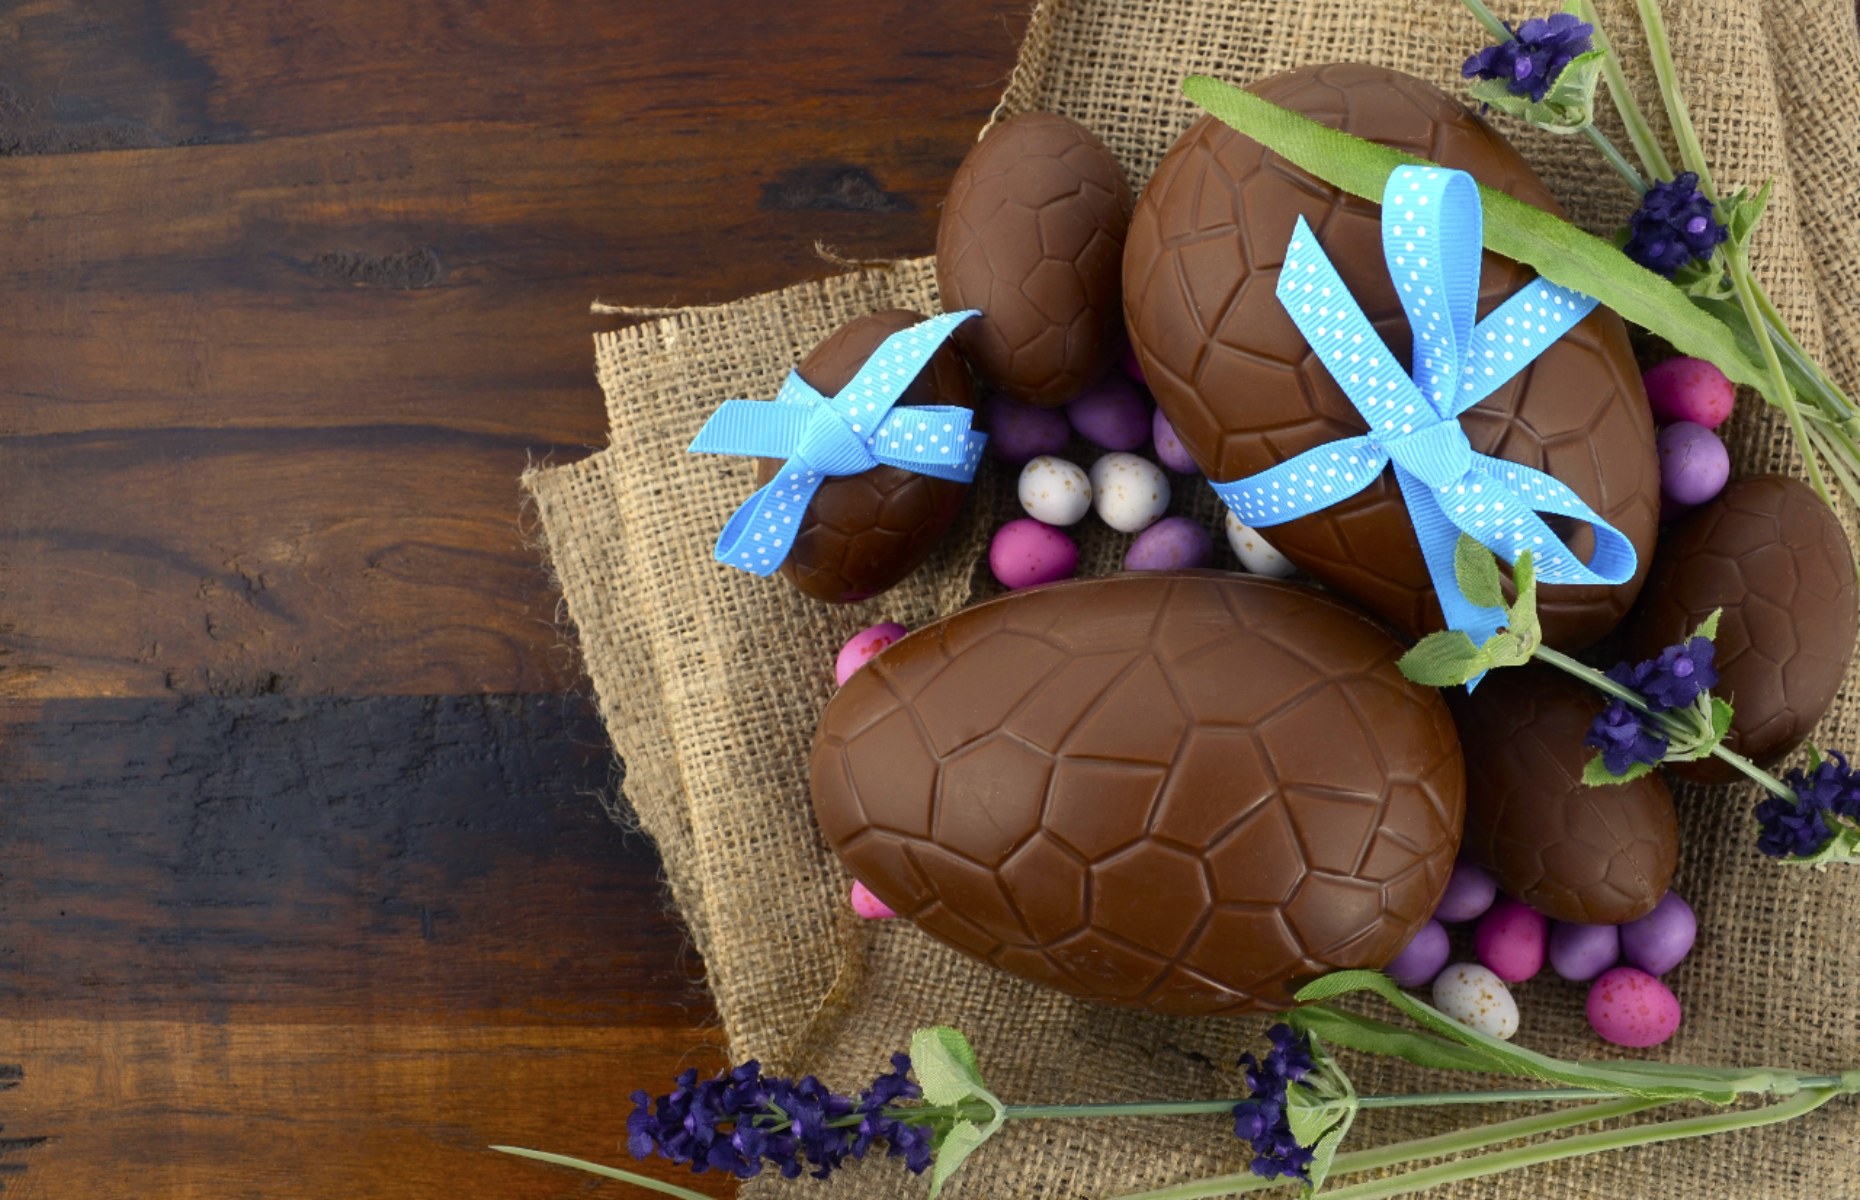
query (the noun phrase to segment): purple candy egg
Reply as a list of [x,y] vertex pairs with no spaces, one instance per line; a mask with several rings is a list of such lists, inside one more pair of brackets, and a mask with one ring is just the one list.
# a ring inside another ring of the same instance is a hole
[[1071,429],[1063,414],[1055,409],[1036,408],[1022,403],[1004,393],[996,392],[986,403],[984,413],[989,440],[987,446],[988,453],[999,461],[1018,466],[1042,455],[1057,455],[1063,452],[1070,440]]
[[1385,973],[1402,988],[1419,989],[1431,984],[1447,964],[1451,950],[1448,934],[1440,922],[1429,920],[1414,936],[1404,949],[1384,969]]
[[1592,980],[1618,963],[1620,956],[1621,937],[1617,926],[1572,923],[1557,921],[1551,927],[1548,945],[1548,960],[1554,972],[1563,979],[1580,982]]
[[1199,468],[1184,446],[1169,420],[1159,407],[1153,414],[1151,432],[1156,458],[1167,469],[1180,474],[1199,474]]
[[1029,518],[1021,518],[1009,522],[996,531],[989,548],[989,566],[995,577],[1002,585],[1011,589],[1020,589],[1071,577],[1076,571],[1079,554],[1077,545],[1063,531]]
[[1135,384],[1119,375],[1113,374],[1107,376],[1065,405],[1065,415],[1080,436],[1095,445],[1112,451],[1130,451],[1144,444],[1150,437],[1150,417],[1148,405]]
[[856,634],[844,644],[837,656],[835,676],[837,686],[843,686],[854,673],[887,647],[906,636],[909,630],[897,622],[885,622],[868,628]]
[[1509,897],[1500,897],[1480,920],[1474,935],[1474,948],[1478,959],[1497,976],[1508,983],[1522,982],[1537,975],[1544,964],[1547,946],[1547,918],[1526,905]]
[[1710,430],[1695,422],[1681,421],[1666,427],[1658,434],[1657,449],[1660,462],[1662,496],[1676,504],[1697,505],[1715,497],[1728,482],[1730,467],[1728,453],[1722,441]]
[[1674,968],[1689,954],[1696,938],[1697,927],[1696,916],[1684,900],[1670,890],[1648,914],[1621,927],[1620,936],[1622,955],[1628,963],[1654,976],[1663,975]]
[[1124,559],[1124,569],[1134,571],[1191,569],[1206,566],[1212,559],[1213,544],[1211,536],[1205,528],[1191,518],[1176,516],[1162,519],[1137,534]]
[[1462,857],[1456,863],[1444,893],[1433,915],[1435,920],[1447,923],[1457,923],[1473,920],[1483,915],[1492,905],[1497,895],[1496,880],[1485,869]]
[[1643,378],[1653,416],[1657,423],[1693,422],[1714,431],[1730,416],[1735,402],[1735,392],[1732,383],[1717,366],[1705,360],[1681,357],[1665,361],[1647,369]]

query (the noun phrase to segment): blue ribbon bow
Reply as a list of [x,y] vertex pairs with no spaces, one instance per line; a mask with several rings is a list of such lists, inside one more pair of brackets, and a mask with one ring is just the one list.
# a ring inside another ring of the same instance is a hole
[[[1502,608],[1476,606],[1461,592],[1454,574],[1454,551],[1460,532],[1468,533],[1508,563],[1529,548],[1539,581],[1548,584],[1619,584],[1633,577],[1638,559],[1633,544],[1555,478],[1529,467],[1473,452],[1457,417],[1508,381],[1597,306],[1595,299],[1537,279],[1475,326],[1481,266],[1482,214],[1478,189],[1468,174],[1441,168],[1404,166],[1394,170],[1383,195],[1382,224],[1385,256],[1415,337],[1412,378],[1399,367],[1302,219],[1297,222],[1275,293],[1298,328],[1369,426],[1369,433],[1318,447],[1247,479],[1213,485],[1241,522],[1258,527],[1288,522],[1349,498],[1373,482],[1391,462],[1448,625],[1483,643],[1505,622]],[[1595,533],[1596,550],[1584,564],[1537,514],[1554,513],[1587,522]]]
[[773,402],[727,399],[705,424],[687,451],[786,459],[780,471],[733,513],[716,544],[715,560],[764,577],[775,572],[791,550],[799,524],[816,491],[827,477],[861,474],[880,463],[960,483],[971,482],[987,437],[970,429],[971,410],[953,406],[894,406],[956,326],[980,310],[970,310],[931,318],[887,337],[840,392],[829,399],[807,384],[796,370],[789,373]]

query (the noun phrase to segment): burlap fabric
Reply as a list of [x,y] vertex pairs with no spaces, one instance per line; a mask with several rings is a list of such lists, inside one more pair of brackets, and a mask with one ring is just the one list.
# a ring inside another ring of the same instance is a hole
[[[988,531],[1013,503],[1000,478],[983,478],[963,529],[907,584],[871,603],[836,610],[712,563],[711,544],[730,511],[751,489],[751,465],[682,452],[705,416],[724,397],[772,395],[787,368],[844,319],[890,305],[934,309],[930,262],[920,259],[674,316],[597,339],[614,449],[527,478],[610,734],[626,764],[625,805],[662,849],[670,890],[704,960],[731,1051],[856,1088],[922,1023],[949,1022],[970,1032],[990,1080],[1008,1100],[1045,1102],[1228,1095],[1240,1086],[1231,1065],[1260,1029],[1256,1022],[1165,1020],[1074,1002],[981,968],[902,923],[860,924],[846,910],[847,877],[819,838],[809,811],[804,764],[817,713],[830,694],[830,658],[846,636],[881,618],[916,626],[973,598],[987,573],[975,569]],[[1720,183],[1777,182],[1758,252],[1761,274],[1805,341],[1852,390],[1860,390],[1860,48],[1849,0],[1664,0],[1697,123]],[[1074,116],[1103,136],[1139,187],[1192,113],[1176,89],[1183,74],[1206,71],[1241,83],[1301,64],[1367,59],[1457,87],[1457,66],[1481,33],[1453,0],[1048,0],[1038,8],[1000,112],[1051,109]],[[1722,1063],[1860,1066],[1860,971],[1853,967],[1851,923],[1860,912],[1860,868],[1816,874],[1773,867],[1754,853],[1745,790],[1683,794],[1684,858],[1678,885],[1701,917],[1698,950],[1670,979],[1688,1019],[1660,1056]],[[1528,1197],[1860,1195],[1860,1111],[1844,1103],[1784,1129],[1600,1157],[1460,1187],[1455,1194]],[[1218,1119],[1121,1123],[1026,1123],[981,1151],[947,1193],[953,1197],[1099,1197],[1245,1166]],[[1601,231],[1623,220],[1631,201],[1585,143],[1508,129],[1580,222]],[[1546,978],[1520,988],[1524,1042],[1556,1054],[1596,1055],[1580,1014],[1583,989]],[[1781,419],[1747,396],[1728,434],[1738,471],[1800,470]],[[746,1195],[792,1186],[819,1196],[921,1196],[925,1185],[882,1159],[824,1183],[756,1180]],[[1354,1144],[1488,1115],[1464,1111],[1364,1120]],[[1860,749],[1860,701],[1851,685],[1822,730],[1822,744]],[[1362,1090],[1413,1088],[1429,1080],[1396,1064],[1352,1063]],[[1614,0],[1603,15],[1631,65],[1643,51],[1629,2]],[[1087,569],[1112,569],[1125,540],[1087,522]],[[1184,487],[1176,508],[1214,519],[1210,494]]]

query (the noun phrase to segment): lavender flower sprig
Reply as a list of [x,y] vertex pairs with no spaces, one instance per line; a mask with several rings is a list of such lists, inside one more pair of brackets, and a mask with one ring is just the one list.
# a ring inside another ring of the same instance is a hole
[[[657,1100],[639,1099],[629,1126],[628,1145],[639,1158],[659,1154],[699,1172],[717,1167],[746,1178],[761,1158],[796,1176],[802,1159],[835,1165],[811,1173],[824,1177],[878,1138],[905,1138],[891,1148],[912,1172],[931,1171],[931,1194],[1006,1121],[1021,1119],[1135,1119],[1164,1115],[1226,1114],[1248,1158],[1244,1172],[1146,1192],[1140,1200],[1189,1200],[1298,1184],[1304,1195],[1371,1200],[1601,1150],[1742,1129],[1803,1115],[1837,1096],[1860,1091],[1860,1073],[1812,1075],[1778,1070],[1578,1062],[1551,1058],[1476,1031],[1395,988],[1387,978],[1373,971],[1341,971],[1321,978],[1297,994],[1306,1006],[1267,1031],[1268,1051],[1239,1058],[1250,1094],[1237,1099],[1070,1105],[1004,1105],[987,1091],[966,1038],[948,1027],[919,1030],[912,1040],[915,1059],[902,1055],[859,1098],[833,1093],[814,1080],[768,1076],[752,1061],[701,1082],[691,1070]],[[1383,1107],[1573,1103],[1577,1105],[1418,1140],[1338,1153],[1358,1111]],[[1425,1067],[1519,1077],[1530,1087],[1359,1096],[1326,1042],[1360,1052],[1401,1058]],[[1607,1129],[1504,1150],[1510,1142],[1583,1128],[1667,1104],[1702,1103],[1722,1106],[1749,1095],[1782,1097],[1762,1107]],[[599,1175],[686,1200],[705,1200],[698,1192],[633,1172],[547,1152],[500,1146],[494,1149]],[[1408,1029],[1327,1003],[1354,993],[1378,995],[1414,1024]],[[1331,1187],[1332,1178],[1448,1160],[1367,1182]]]
[[1841,755],[1782,780],[1724,745],[1734,713],[1730,704],[1709,692],[1717,681],[1714,644],[1718,617],[1714,612],[1689,639],[1647,660],[1602,672],[1543,644],[1537,613],[1532,555],[1524,550],[1512,567],[1516,600],[1504,601],[1497,559],[1474,539],[1462,534],[1455,555],[1456,578],[1467,598],[1479,606],[1505,608],[1508,624],[1481,647],[1462,632],[1446,631],[1426,636],[1400,660],[1399,667],[1410,680],[1437,688],[1474,683],[1487,671],[1541,660],[1587,683],[1610,698],[1585,735],[1584,744],[1601,752],[1586,767],[1583,781],[1595,786],[1626,782],[1661,764],[1717,757],[1764,787],[1770,796],[1756,806],[1759,850],[1788,864],[1860,863],[1860,784]]

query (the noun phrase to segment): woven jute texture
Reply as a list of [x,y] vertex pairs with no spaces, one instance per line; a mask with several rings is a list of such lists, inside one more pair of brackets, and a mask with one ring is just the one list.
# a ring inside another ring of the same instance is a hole
[[[963,525],[925,569],[879,600],[838,610],[712,563],[711,545],[730,512],[752,489],[750,463],[683,453],[704,418],[723,398],[773,395],[786,370],[841,321],[881,307],[935,308],[931,264],[920,259],[677,315],[598,338],[598,372],[608,400],[612,449],[526,477],[604,717],[627,770],[620,812],[657,839],[673,898],[703,959],[732,1052],[857,1088],[923,1023],[952,1023],[971,1034],[989,1079],[1010,1102],[1228,1096],[1241,1087],[1232,1063],[1260,1032],[1260,1022],[1159,1019],[1072,1001],[982,968],[902,923],[860,924],[844,904],[849,880],[817,834],[808,806],[805,760],[837,646],[857,629],[886,618],[915,627],[976,597],[987,571],[975,569],[989,529],[1012,506],[1011,481],[984,474]],[[1761,275],[1802,338],[1851,390],[1860,389],[1860,48],[1849,0],[1662,0],[1700,134],[1721,186],[1777,181],[1756,254]],[[1242,83],[1299,65],[1360,59],[1406,70],[1456,90],[1458,65],[1482,34],[1453,0],[1049,0],[1036,11],[1000,114],[1047,108],[1072,115],[1100,134],[1139,187],[1193,114],[1176,89],[1184,74],[1203,71]],[[1819,874],[1780,869],[1755,855],[1745,789],[1683,791],[1683,859],[1678,885],[1700,915],[1698,949],[1668,980],[1686,1006],[1686,1024],[1657,1057],[1717,1063],[1860,1067],[1860,972],[1849,949],[1860,908],[1860,869]],[[1860,1196],[1860,1114],[1846,1101],[1787,1127],[1587,1159],[1451,1188],[1462,1197]],[[956,1177],[951,1197],[1102,1197],[1245,1166],[1220,1119],[1119,1122],[1030,1122],[1009,1129]],[[1582,224],[1602,232],[1623,221],[1633,202],[1585,143],[1505,127]],[[1545,977],[1520,988],[1524,1042],[1552,1053],[1593,1057],[1604,1049],[1584,1028],[1581,988]],[[1728,435],[1738,472],[1801,471],[1782,420],[1746,396]],[[827,1182],[755,1180],[746,1195],[791,1188],[823,1196],[921,1196],[926,1184],[879,1158]],[[1496,1115],[1466,1110],[1364,1119],[1355,1146]],[[1351,1061],[1361,1091],[1410,1089],[1444,1082],[1390,1063]],[[1860,747],[1860,693],[1850,685],[1820,733],[1822,745]],[[1645,55],[1630,3],[1613,0],[1602,15],[1632,70]],[[1125,539],[1086,523],[1086,569],[1112,569]],[[1176,509],[1215,519],[1206,488],[1181,486]],[[1643,68],[1633,72],[1644,100],[1655,98]]]

